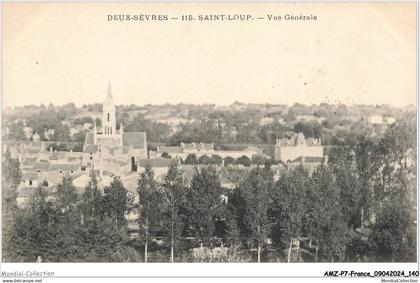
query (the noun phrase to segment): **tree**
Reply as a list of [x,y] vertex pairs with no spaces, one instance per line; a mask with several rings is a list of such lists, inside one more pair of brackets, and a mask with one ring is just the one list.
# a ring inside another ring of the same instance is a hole
[[78,196],[72,183],[72,178],[67,174],[58,185],[54,203],[51,207],[51,213],[48,213],[49,217],[55,217],[55,221],[49,221],[48,228],[46,231],[55,236],[50,244],[57,247],[54,250],[56,259],[62,260],[65,258],[80,258],[83,249],[73,243],[80,225],[80,213],[77,208],[78,204]]
[[24,125],[22,121],[17,121],[19,122],[14,122],[10,123],[9,130],[9,138],[13,140],[19,141],[26,140],[26,138],[25,134],[23,130],[24,129]]
[[267,160],[264,156],[258,155],[254,155],[252,158],[252,164],[263,166],[261,165],[265,165],[265,164]]
[[373,192],[371,184],[372,178],[375,171],[377,170],[373,161],[374,145],[372,142],[364,137],[360,137],[355,147],[355,157],[357,172],[357,176],[359,185],[359,192],[358,190],[361,224],[362,228],[364,225],[365,219],[370,209],[371,200]]
[[306,234],[310,239],[315,240],[321,251],[326,258],[333,261],[337,255],[341,259],[348,240],[348,232],[341,213],[339,203],[339,193],[332,173],[325,165],[320,165],[312,174],[308,188],[306,200],[306,205],[308,209],[305,221],[305,230]]
[[119,177],[114,177],[114,178],[110,185],[104,188],[103,207],[105,215],[113,219],[116,227],[124,226],[126,223],[125,216],[131,209],[133,199],[130,196],[124,186]]
[[12,259],[13,252],[12,241],[16,215],[18,209],[16,200],[17,196],[17,189],[20,183],[21,177],[21,172],[19,167],[19,161],[11,158],[10,150],[6,150],[3,156],[2,193],[2,236],[3,240],[2,245],[3,248],[2,253],[4,261],[8,261]]
[[237,214],[234,208],[230,205],[227,206],[231,208],[227,210],[226,226],[227,234],[226,233],[227,238],[227,242],[234,251],[236,251],[241,245],[241,239],[240,230],[236,216]]
[[184,162],[186,164],[192,164],[190,165],[198,164],[198,162],[197,158],[195,154],[189,154],[186,158]]
[[72,183],[72,178],[68,175],[67,175],[63,177],[62,181],[57,187],[57,201],[56,199],[57,208],[61,210],[63,212],[61,213],[68,212],[76,205],[78,196]]
[[336,178],[336,182],[340,192],[341,211],[346,218],[346,222],[349,228],[363,227],[368,215],[373,207],[373,199],[374,191],[373,178],[378,167],[376,148],[377,147],[374,143],[363,136],[353,137],[355,136],[348,136],[342,141],[337,142],[337,145],[331,151],[331,168]]
[[203,155],[199,157],[198,160],[198,164],[207,165],[211,165],[212,163],[212,158],[206,155]]
[[237,163],[242,165],[246,167],[252,166],[251,165],[251,160],[246,156],[244,155],[242,156],[237,159]]
[[224,160],[224,166],[226,167],[230,165],[234,165],[236,164],[236,160],[233,158],[229,156],[227,157],[226,157],[222,160]]
[[377,215],[377,220],[373,227],[372,244],[379,260],[404,261],[416,261],[416,226],[415,222],[416,218],[416,161],[416,118],[414,114],[408,114],[391,126],[387,131],[379,144],[377,153],[380,166],[376,173],[375,179],[375,198],[378,203],[376,207]]
[[360,227],[361,223],[361,216],[360,195],[361,185],[360,180],[358,177],[358,171],[353,146],[348,140],[347,142],[334,147],[331,152],[331,169],[336,179],[336,183],[339,189],[340,201],[340,206],[342,214],[349,229]]
[[305,202],[309,178],[309,172],[302,166],[300,166],[295,169],[290,171],[285,171],[275,185],[273,195],[273,203],[270,208],[270,216],[273,222],[272,237],[274,241],[279,243],[282,247],[290,246],[293,239],[299,239],[304,236],[303,225],[306,212],[306,207]]
[[303,133],[306,138],[310,137],[317,138],[321,138],[321,125],[320,125],[316,122],[310,122],[306,123],[302,122],[299,122],[294,125],[294,132],[297,133]]
[[266,241],[270,228],[268,213],[268,209],[270,204],[270,198],[269,194],[272,186],[272,176],[270,171],[258,167],[251,170],[244,182],[243,181],[239,188],[244,196],[245,206],[245,223],[250,227],[250,239],[257,247],[257,262],[261,262],[261,251]]
[[103,210],[102,207],[103,197],[101,192],[98,187],[98,182],[94,171],[92,170],[90,174],[91,179],[85,189],[82,195],[82,202],[81,207],[83,218],[88,221],[96,222],[102,214]]
[[144,172],[141,173],[140,178],[138,182],[139,206],[139,216],[140,234],[143,239],[144,245],[144,259],[147,263],[148,251],[148,244],[152,236],[156,229],[157,225],[159,221],[159,213],[158,209],[159,197],[157,189],[158,185],[154,178],[154,173],[151,165],[147,162]]
[[165,224],[166,230],[169,235],[170,240],[171,244],[171,262],[174,262],[174,250],[181,236],[183,225],[183,221],[182,208],[185,207],[186,195],[186,185],[184,181],[183,173],[178,169],[178,165],[176,161],[172,161],[169,167],[168,171],[165,175],[161,186],[162,190],[162,196],[165,202],[165,214],[164,212]]
[[167,159],[171,159],[171,154],[170,156],[167,152],[163,152],[161,155],[161,157]]
[[214,236],[215,230],[215,222],[220,214],[222,207],[221,194],[222,192],[219,177],[214,166],[203,166],[196,169],[192,179],[190,188],[187,199],[189,205],[188,210],[188,218],[192,229],[192,233],[201,244],[210,244],[210,240]]
[[211,163],[215,165],[221,165],[222,163],[222,159],[219,155],[215,154],[213,154],[211,158]]
[[14,259],[20,261],[25,261],[34,262],[40,255],[44,261],[58,261],[60,253],[68,247],[68,245],[62,245],[58,241],[63,241],[58,234],[57,227],[59,224],[55,207],[51,202],[47,201],[47,194],[41,187],[37,187],[29,200],[28,207],[18,212],[16,219],[16,223],[13,234],[12,245],[14,252]]
[[97,178],[92,170],[90,175],[91,179],[82,195],[79,211],[81,214],[80,225],[77,225],[77,232],[72,237],[73,244],[74,248],[79,250],[79,256],[83,261],[98,262],[123,262],[138,261],[138,256],[136,251],[130,244],[128,229],[124,217],[130,210],[131,203],[132,199],[128,196],[128,192],[123,188],[122,184],[118,178],[114,179],[110,186],[105,188],[106,191],[104,197],[98,187]]

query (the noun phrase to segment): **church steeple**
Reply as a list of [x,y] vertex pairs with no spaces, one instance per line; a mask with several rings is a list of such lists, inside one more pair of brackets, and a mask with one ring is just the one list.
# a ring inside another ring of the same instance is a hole
[[109,81],[108,88],[108,89],[106,101],[108,102],[112,102],[112,95],[111,84]]
[[103,129],[103,135],[115,135],[116,133],[116,109],[114,103],[113,105],[112,97],[111,84],[109,83],[106,101],[103,104],[103,117],[102,121]]

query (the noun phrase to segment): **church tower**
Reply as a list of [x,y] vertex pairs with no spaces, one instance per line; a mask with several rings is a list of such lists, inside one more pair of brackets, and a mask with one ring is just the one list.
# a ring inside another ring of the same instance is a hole
[[111,86],[109,83],[108,90],[106,100],[103,104],[103,116],[102,120],[103,128],[103,135],[116,135],[116,108],[114,104],[113,105],[112,96]]

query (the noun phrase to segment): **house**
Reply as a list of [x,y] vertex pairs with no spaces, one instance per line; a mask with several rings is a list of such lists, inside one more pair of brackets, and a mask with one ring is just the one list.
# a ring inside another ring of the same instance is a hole
[[310,138],[306,139],[302,133],[298,133],[288,137],[276,140],[275,151],[275,160],[279,160],[285,162],[289,162],[297,160],[299,158],[313,157],[318,158],[323,158],[323,147],[321,143],[320,139]]
[[54,137],[55,131],[54,129],[46,129],[44,132],[44,138],[48,140],[49,140]]
[[272,124],[274,121],[274,119],[270,117],[265,117],[263,118],[259,121],[259,125],[262,126]]
[[368,117],[368,122],[372,124],[382,124],[383,122],[382,115],[372,115]]
[[33,142],[39,142],[40,141],[40,137],[35,131],[35,133],[32,137]]
[[24,127],[23,129],[25,137],[29,140],[32,137],[33,133],[33,129],[30,127]]

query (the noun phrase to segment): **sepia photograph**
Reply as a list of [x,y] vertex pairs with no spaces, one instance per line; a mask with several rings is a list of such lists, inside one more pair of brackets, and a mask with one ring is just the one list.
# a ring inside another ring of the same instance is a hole
[[[2,195],[1,244],[2,276],[10,278],[63,276],[71,273],[45,268],[50,263],[137,263],[136,268],[146,269],[156,263],[178,263],[181,270],[186,263],[220,264],[228,269],[231,264],[253,263],[276,269],[277,275],[291,266],[308,263],[318,276],[333,277],[337,269],[343,277],[418,277],[417,212],[417,2],[276,2],[258,3],[236,2],[147,2],[6,2],[2,3]],[[359,265],[360,271],[344,271],[337,263]],[[33,263],[44,269],[30,274],[22,266]],[[389,264],[389,268],[368,269],[374,263]],[[392,268],[397,263],[407,263],[410,269]]]

